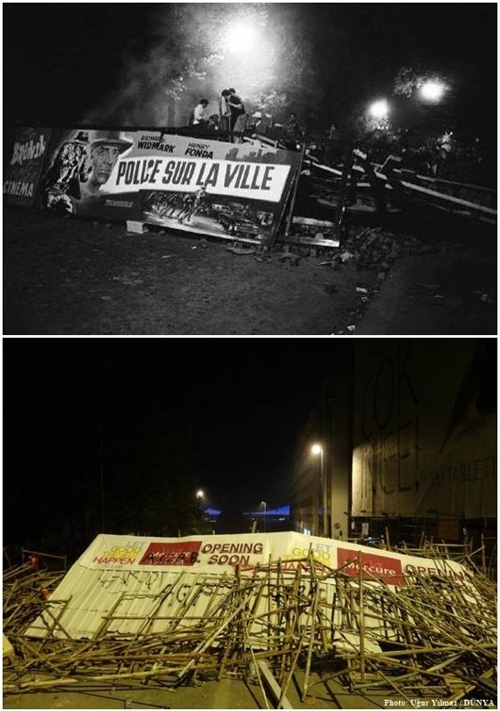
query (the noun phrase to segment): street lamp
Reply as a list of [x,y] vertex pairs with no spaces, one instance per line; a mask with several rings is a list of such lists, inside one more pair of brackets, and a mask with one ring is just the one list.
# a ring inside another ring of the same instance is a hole
[[214,38],[214,43],[220,51],[221,62],[213,66],[221,86],[232,86],[236,88],[236,94],[250,99],[248,91],[262,90],[269,77],[279,70],[278,62],[282,53],[276,50],[285,39],[278,29],[274,29],[266,20],[267,11],[263,9],[254,10],[251,3],[235,3],[233,7],[238,7],[237,15],[220,25]]
[[327,535],[326,526],[326,514],[327,498],[326,483],[324,475],[324,459],[323,450],[322,446],[318,444],[314,444],[311,449],[312,453],[316,455],[319,454],[320,456],[320,487],[322,498],[322,508],[323,512],[322,519],[322,535]]
[[196,496],[197,500],[202,500],[204,497],[204,493],[201,489],[196,492]]
[[447,88],[444,82],[443,82],[438,79],[432,79],[424,82],[419,88],[419,93],[422,99],[431,103],[438,103],[442,98]]
[[262,500],[261,505],[263,508],[263,515],[264,517],[263,522],[264,532],[266,532],[266,517],[267,505],[265,501],[263,501]]
[[381,99],[372,103],[369,108],[368,111],[371,117],[375,119],[382,120],[387,118],[389,113],[389,107],[387,102],[385,99]]
[[261,39],[261,34],[257,25],[247,17],[234,20],[227,26],[224,39],[225,45],[228,51],[241,54],[242,52],[247,55],[255,51]]

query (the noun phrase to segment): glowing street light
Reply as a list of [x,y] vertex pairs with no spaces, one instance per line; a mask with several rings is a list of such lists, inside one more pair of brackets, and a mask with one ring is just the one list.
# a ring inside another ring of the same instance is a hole
[[263,508],[263,517],[264,515],[263,524],[264,532],[266,532],[266,517],[267,505],[265,501],[263,501],[262,500],[261,505]]
[[323,450],[322,446],[318,444],[314,444],[311,449],[312,453],[316,455],[320,454],[320,485],[322,500],[322,512],[323,510],[322,519],[322,535],[326,535],[326,504],[327,506],[326,497],[326,482],[324,476],[324,465]]
[[420,97],[424,100],[432,103],[436,103],[440,101],[443,97],[447,87],[443,82],[437,79],[425,81],[420,87],[419,90]]
[[385,99],[381,99],[374,102],[369,106],[368,111],[369,114],[372,118],[380,120],[388,118],[389,112],[389,105]]
[[268,12],[262,4],[257,10],[251,4],[235,3],[233,7],[238,7],[237,14],[232,16],[219,25],[214,35],[213,45],[217,48],[218,61],[214,68],[220,86],[235,87],[237,95],[250,102],[251,96],[261,91],[280,69],[278,65],[283,53],[278,49],[285,39],[267,20]]
[[227,27],[224,38],[224,43],[227,50],[231,52],[238,52],[238,54],[247,54],[256,48],[260,40],[260,32],[258,27],[250,22],[246,19],[238,19],[231,22]]
[[199,489],[196,493],[196,499],[199,501],[203,500],[204,496],[204,494],[203,490]]

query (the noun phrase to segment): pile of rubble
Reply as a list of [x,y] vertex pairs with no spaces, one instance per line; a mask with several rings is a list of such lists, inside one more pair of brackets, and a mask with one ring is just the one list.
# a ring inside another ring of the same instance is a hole
[[425,253],[430,249],[417,238],[409,235],[396,235],[379,227],[367,227],[362,229],[352,229],[343,241],[341,246],[336,255],[331,258],[330,265],[333,269],[340,269],[344,265],[355,271],[376,271],[379,280],[384,280],[387,276],[396,259],[400,256]]
[[284,252],[306,257],[323,255],[327,261],[321,263],[336,270],[346,267],[355,271],[376,271],[379,280],[385,280],[397,257],[429,253],[433,248],[412,235],[396,234],[381,227],[352,227],[344,232],[333,223],[305,218],[299,218],[293,222],[293,231],[289,237],[281,239],[276,245]]

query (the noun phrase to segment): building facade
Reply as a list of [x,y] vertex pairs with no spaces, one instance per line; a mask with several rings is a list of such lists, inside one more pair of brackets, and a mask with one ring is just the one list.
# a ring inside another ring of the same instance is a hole
[[304,427],[297,443],[295,458],[296,465],[293,478],[291,496],[291,517],[294,530],[313,535],[324,535],[331,538],[347,538],[349,521],[352,443],[352,414],[353,380],[351,374],[340,377],[333,376],[325,381],[321,389],[317,404]]
[[[423,534],[439,540],[460,541],[475,532],[476,537],[496,531],[497,505],[496,450],[497,360],[495,339],[386,339],[357,339],[351,375],[327,378],[297,444],[292,494],[292,519],[295,530],[334,538],[387,537],[391,544],[406,542],[414,545]],[[321,457],[312,453],[314,443],[322,447]]]

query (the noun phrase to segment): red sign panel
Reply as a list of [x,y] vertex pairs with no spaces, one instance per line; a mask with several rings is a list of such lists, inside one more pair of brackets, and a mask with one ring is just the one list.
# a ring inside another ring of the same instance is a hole
[[359,576],[359,562],[361,558],[362,577],[366,579],[373,578],[381,579],[386,583],[390,585],[404,585],[406,584],[402,569],[401,560],[369,553],[361,552],[339,548],[338,551],[338,568],[343,566],[343,571],[348,575],[355,576]]
[[191,566],[197,561],[200,548],[201,548],[201,541],[183,541],[185,542],[159,543],[161,542],[151,543],[140,561],[139,565],[187,566]]

